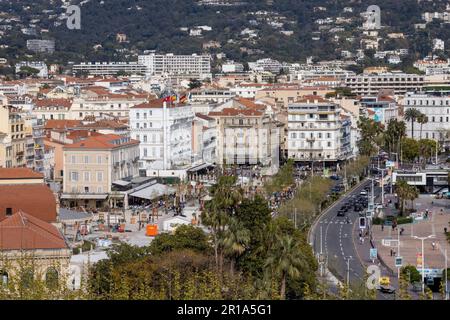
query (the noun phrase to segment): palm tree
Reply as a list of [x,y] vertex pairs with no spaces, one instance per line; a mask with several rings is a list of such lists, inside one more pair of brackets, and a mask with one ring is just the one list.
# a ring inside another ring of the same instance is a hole
[[230,218],[233,216],[236,208],[242,200],[242,190],[235,185],[236,181],[236,177],[230,176],[223,176],[219,178],[218,183],[211,188],[212,199],[205,205],[205,210],[202,211],[201,218],[203,224],[211,228],[211,233],[214,241],[215,257],[216,266],[220,274],[222,274],[224,249],[223,244],[224,234]]
[[426,124],[428,122],[428,118],[425,114],[421,113],[417,119],[417,122],[421,125],[420,130],[420,139],[422,139],[422,132],[423,124]]
[[288,276],[292,278],[298,278],[300,274],[300,269],[306,265],[304,256],[301,250],[300,245],[292,236],[288,235],[278,236],[274,250],[270,252],[266,260],[265,266],[271,268],[276,274],[280,276],[281,280],[280,297],[284,300],[286,296],[286,281]]
[[231,274],[234,274],[234,269],[236,261],[239,256],[243,254],[250,241],[250,234],[249,230],[244,227],[234,216],[229,221],[227,229],[224,233],[223,242],[224,251],[230,258],[230,270]]
[[408,200],[412,201],[411,202],[411,207],[414,211],[414,200],[418,198],[419,194],[419,193],[418,189],[414,186],[409,186],[408,191]]
[[403,215],[404,207],[404,202],[408,197],[408,192],[409,186],[406,181],[402,180],[396,182],[396,189],[397,197],[400,208],[400,215]]
[[414,138],[414,123],[420,115],[421,113],[418,109],[414,108],[409,108],[411,109],[406,110],[405,115],[405,120],[407,121],[411,121],[411,138]]

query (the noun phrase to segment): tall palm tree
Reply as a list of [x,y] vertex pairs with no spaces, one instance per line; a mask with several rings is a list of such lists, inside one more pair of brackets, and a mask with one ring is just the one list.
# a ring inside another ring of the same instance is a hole
[[247,247],[250,241],[250,234],[249,230],[244,227],[234,216],[229,221],[228,226],[225,232],[222,240],[224,251],[230,258],[230,270],[231,274],[234,274],[235,264],[238,257],[243,254]]
[[409,186],[408,191],[408,200],[412,201],[411,202],[411,207],[414,211],[414,200],[418,198],[419,194],[419,193],[418,189],[414,186]]
[[269,254],[266,260],[265,266],[271,268],[276,274],[280,276],[281,280],[280,297],[284,300],[286,296],[286,281],[288,276],[292,278],[298,278],[300,274],[300,269],[306,266],[305,258],[300,247],[299,242],[289,235],[285,235],[283,236],[277,236],[277,239],[275,247]]
[[403,215],[404,207],[404,202],[408,197],[408,192],[409,186],[406,181],[402,180],[396,182],[396,192],[398,201],[400,208],[400,215]]
[[224,250],[223,244],[224,234],[230,218],[234,215],[235,210],[243,198],[241,189],[236,186],[236,178],[232,176],[223,176],[219,178],[218,183],[211,188],[212,199],[205,206],[205,210],[202,211],[201,217],[202,223],[211,228],[211,232],[214,243],[216,266],[220,274],[222,274]]
[[428,122],[428,118],[425,114],[421,113],[420,114],[417,119],[417,122],[421,125],[420,128],[420,139],[422,139],[422,134],[423,124],[426,124]]
[[420,115],[421,113],[418,109],[414,108],[409,108],[411,109],[406,110],[405,115],[405,120],[407,121],[411,121],[411,138],[414,138],[414,123]]

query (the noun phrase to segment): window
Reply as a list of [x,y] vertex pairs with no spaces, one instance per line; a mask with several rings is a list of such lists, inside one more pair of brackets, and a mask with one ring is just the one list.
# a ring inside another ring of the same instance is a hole
[[8,285],[9,276],[7,272],[3,270],[0,270],[0,285],[4,286],[2,287],[7,287]]
[[45,280],[47,288],[52,289],[56,289],[58,285],[58,271],[53,267],[49,267],[47,270],[45,278]]
[[331,133],[327,133],[327,138],[331,138]]
[[89,156],[85,156],[84,159],[84,163],[87,164],[89,163]]
[[147,128],[147,123],[144,122],[144,128]]
[[90,172],[84,172],[84,181],[89,181],[90,179]]
[[327,142],[327,147],[331,147],[331,142]]
[[12,214],[12,208],[6,208],[6,216],[11,216]]
[[84,192],[87,193],[89,193],[89,187],[84,186],[86,187],[84,187]]
[[144,135],[143,138],[143,142],[147,142],[147,135]]
[[100,164],[102,163],[102,156],[100,155],[98,156],[97,157],[97,163]]
[[97,192],[99,193],[103,193],[103,189],[102,186],[100,186],[97,188]]
[[71,174],[71,181],[78,181],[78,172],[74,171],[72,171]]
[[98,171],[97,174],[97,180],[98,182],[102,182],[103,180],[103,173],[102,171]]
[[144,148],[143,152],[144,150],[144,157],[147,157],[147,148]]
[[147,120],[147,113],[144,113],[143,115],[145,120],[146,118]]

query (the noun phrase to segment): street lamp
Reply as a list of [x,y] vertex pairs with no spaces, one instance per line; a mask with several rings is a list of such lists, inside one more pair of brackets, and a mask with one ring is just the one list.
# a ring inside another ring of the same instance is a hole
[[435,238],[435,235],[430,235],[426,237],[422,237],[414,236],[412,237],[419,240],[421,240],[422,244],[422,294],[424,294],[425,278],[424,268],[425,264],[424,253],[424,240],[428,239]]

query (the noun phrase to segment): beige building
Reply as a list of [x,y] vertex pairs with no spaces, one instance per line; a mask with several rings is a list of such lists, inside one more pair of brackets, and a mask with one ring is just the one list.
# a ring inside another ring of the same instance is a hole
[[319,96],[324,98],[327,93],[335,92],[332,88],[324,86],[304,87],[298,87],[288,86],[284,87],[280,86],[276,86],[278,87],[266,88],[256,92],[255,98],[256,100],[267,97],[271,97],[274,98],[277,105],[282,107],[286,109],[288,108],[288,104],[293,103],[300,99],[301,97],[310,95]]
[[219,111],[210,112],[208,115],[216,120],[217,125],[217,140],[216,155],[217,163],[221,165],[254,165],[258,164],[270,168],[272,174],[276,173],[279,167],[280,137],[279,133],[280,129],[278,123],[273,121],[264,111],[249,107],[242,106],[238,107],[223,108]]
[[71,207],[78,206],[83,206],[91,208],[101,208],[106,206],[113,207],[123,204],[124,198],[123,194],[112,192],[112,184],[123,179],[129,179],[138,175],[139,145],[139,141],[130,138],[112,134],[104,135],[100,134],[91,136],[72,144],[67,145],[63,147],[63,170],[64,174],[63,185],[63,193],[61,196],[61,202],[67,204]]
[[25,122],[17,109],[3,104],[0,108],[0,167],[5,167],[7,168],[24,166],[26,165],[25,158],[25,151],[26,133]]

